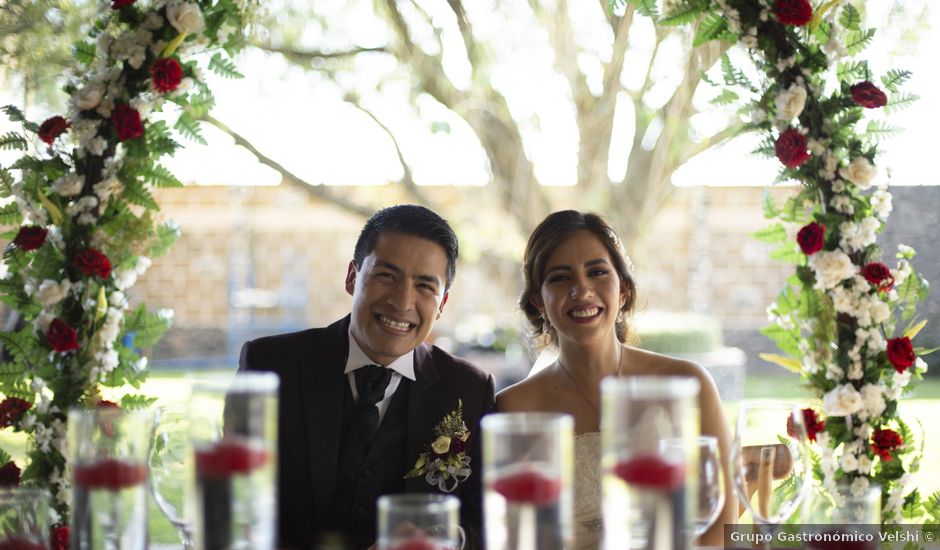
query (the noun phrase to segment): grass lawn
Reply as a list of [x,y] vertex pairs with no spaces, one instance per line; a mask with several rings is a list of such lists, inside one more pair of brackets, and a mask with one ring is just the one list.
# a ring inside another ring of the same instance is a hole
[[[911,396],[905,398],[899,406],[900,413],[916,431],[919,423],[923,428],[925,436],[923,468],[915,475],[916,485],[924,495],[940,490],[940,469],[930,467],[940,456],[940,422],[932,422],[940,413],[940,380],[923,381]],[[782,399],[805,403],[808,394],[796,376],[784,375],[780,376],[749,376],[744,387],[744,399]],[[162,402],[178,400],[186,397],[186,374],[177,372],[161,372],[152,374],[149,380],[141,388],[140,393],[157,397]],[[177,542],[175,530],[159,511],[151,498],[150,523],[151,542],[160,545],[173,544]],[[0,446],[14,457],[21,466],[25,452],[25,441],[21,434],[13,434],[3,429],[0,433]],[[223,377],[232,375],[230,370],[200,373],[200,377]],[[728,417],[733,416],[736,404],[726,403]]]

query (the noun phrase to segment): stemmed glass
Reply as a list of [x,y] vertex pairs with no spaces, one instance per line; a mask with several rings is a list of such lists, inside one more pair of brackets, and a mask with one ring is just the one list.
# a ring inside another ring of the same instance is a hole
[[692,535],[689,540],[699,537],[707,531],[715,522],[720,515],[725,502],[724,480],[717,437],[712,436],[698,436],[689,442],[679,439],[665,440],[661,446],[665,448],[663,454],[667,456],[680,454],[676,452],[670,452],[671,448],[691,445],[691,450],[687,453],[693,462],[692,476],[697,488],[697,497],[691,507],[693,512],[689,522],[689,528]]
[[755,523],[768,531],[788,520],[808,493],[809,459],[806,430],[802,413],[797,406],[783,403],[743,403],[739,410],[731,459],[734,471],[734,489],[744,507]]
[[0,486],[0,549],[31,550],[46,550],[48,538],[48,521],[49,497],[45,491],[37,488],[15,487],[8,488]]
[[192,447],[190,443],[190,413],[188,408],[179,402],[161,407],[158,411],[149,463],[150,467],[149,489],[159,509],[176,530],[184,550],[193,549],[192,530],[193,523],[185,503],[189,484],[192,482],[192,472],[189,466],[193,461]]

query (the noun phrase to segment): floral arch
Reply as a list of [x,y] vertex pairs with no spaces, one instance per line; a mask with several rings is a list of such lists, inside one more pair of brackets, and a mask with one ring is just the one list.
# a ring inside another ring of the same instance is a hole
[[[215,102],[202,76],[206,69],[228,77],[240,77],[231,58],[244,44],[243,33],[257,4],[251,0],[113,0],[86,40],[76,44],[75,53],[80,68],[64,90],[70,95],[70,111],[36,125],[13,106],[3,111],[23,129],[0,136],[0,148],[28,151],[31,139],[41,151],[0,170],[1,223],[19,228],[6,235],[11,242],[3,256],[8,272],[0,281],[3,302],[22,314],[23,325],[0,336],[5,355],[0,363],[0,425],[30,434],[29,462],[24,472],[0,449],[0,483],[24,481],[50,488],[63,523],[68,517],[68,483],[63,474],[64,411],[73,406],[99,406],[102,386],[138,385],[146,374],[146,359],[135,350],[152,345],[169,326],[170,318],[142,307],[128,312],[126,292],[154,257],[168,250],[179,233],[175,226],[154,224],[152,188],[180,185],[158,159],[181,147],[176,136],[203,142],[197,121]],[[824,482],[831,486],[843,478],[859,490],[874,482],[884,487],[884,519],[893,522],[936,513],[938,498],[931,498],[928,509],[909,479],[921,460],[910,429],[896,414],[898,398],[923,376],[925,350],[912,343],[924,324],[916,321],[916,303],[925,296],[927,284],[912,267],[913,250],[903,247],[892,267],[880,261],[876,239],[891,210],[891,194],[875,175],[878,139],[892,131],[877,115],[909,104],[915,99],[899,89],[910,74],[892,70],[878,79],[858,56],[875,33],[861,27],[861,13],[848,1],[770,0],[674,0],[661,8],[655,0],[635,0],[637,10],[664,25],[695,24],[695,46],[714,40],[745,47],[761,78],[755,82],[723,55],[720,105],[743,101],[750,128],[764,137],[759,153],[780,159],[780,179],[800,182],[800,192],[779,206],[768,200],[763,208],[773,223],[756,237],[777,247],[773,257],[794,264],[794,272],[770,310],[775,321],[763,331],[783,352],[764,357],[800,374],[822,406],[805,411],[807,424],[818,445]],[[148,405],[147,396],[130,394],[118,404],[126,409]],[[612,11],[623,7],[626,0],[609,0]]]

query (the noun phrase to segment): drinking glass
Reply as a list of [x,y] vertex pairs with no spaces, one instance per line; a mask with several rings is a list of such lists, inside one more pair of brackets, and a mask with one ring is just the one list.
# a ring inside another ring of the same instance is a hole
[[[822,550],[873,550],[877,548],[881,529],[881,488],[877,485],[871,485],[866,488],[853,491],[851,483],[840,482],[829,488],[815,487],[802,507],[802,520],[806,527],[829,536],[823,536],[808,542],[807,548]],[[833,534],[846,535],[854,535],[857,540],[847,537],[841,541],[837,539]],[[861,534],[871,535],[872,540],[862,540]]]
[[433,494],[400,494],[382,496],[377,500],[378,518],[378,531],[377,550],[455,550],[463,546],[463,536],[459,526],[460,500],[451,495]]
[[[724,476],[722,471],[718,441],[715,436],[700,436],[693,439],[691,443],[690,457],[696,466],[697,478],[697,499],[693,504],[693,513],[690,519],[691,540],[700,536],[712,526],[720,515],[725,502],[724,485]],[[685,440],[666,440],[663,445],[667,448],[666,455],[675,454],[669,447],[686,444]]]
[[191,508],[185,504],[187,487],[192,484],[192,471],[189,467],[193,459],[192,447],[190,443],[190,411],[187,405],[180,403],[172,403],[158,408],[152,446],[149,461],[150,470],[149,485],[151,493],[159,509],[176,530],[180,542],[184,550],[191,550],[193,546],[193,521],[191,515]]
[[485,496],[484,501],[486,542],[488,550],[558,550],[571,547],[573,536],[572,480],[573,462],[573,419],[570,415],[539,413],[504,413],[485,416],[482,421]]
[[602,443],[603,511],[606,548],[686,549],[690,544],[687,522],[694,512],[692,505],[696,501],[698,467],[694,462],[698,455],[692,443],[699,433],[697,398],[700,386],[695,378],[636,376],[625,378],[607,378],[602,383]]
[[48,516],[49,497],[46,492],[37,488],[14,487],[10,488],[0,488],[0,549],[29,550],[46,550],[49,535]]
[[69,460],[72,476],[72,514],[69,534],[71,550],[113,549],[118,550],[144,550],[147,546],[147,500],[146,481],[148,477],[147,459],[154,418],[153,412],[146,410],[133,411],[116,408],[98,408],[90,410],[71,409],[68,416],[68,438]]
[[755,524],[769,533],[773,528],[789,519],[808,492],[809,462],[806,431],[802,412],[796,405],[772,402],[741,403],[739,409],[735,435],[732,446],[733,486],[738,497]]
[[195,515],[194,542],[198,550],[271,550],[275,544],[276,496],[277,393],[279,381],[274,373],[238,373],[230,380],[199,381],[192,387],[190,432],[194,449],[195,483],[193,494]]

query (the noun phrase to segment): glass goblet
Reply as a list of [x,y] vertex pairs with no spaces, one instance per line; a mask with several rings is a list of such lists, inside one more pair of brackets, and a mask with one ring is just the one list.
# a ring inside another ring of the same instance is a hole
[[192,460],[192,448],[190,442],[190,414],[186,405],[174,404],[158,408],[149,462],[150,467],[149,488],[155,502],[162,513],[176,530],[184,550],[191,550],[193,546],[192,519],[188,513],[186,503],[187,489],[192,477],[190,465]]
[[806,430],[801,410],[796,405],[774,402],[743,403],[739,409],[735,435],[732,447],[733,486],[741,503],[754,522],[768,536],[775,527],[787,521],[805,497],[809,487],[810,469]]
[[43,490],[36,488],[12,487],[10,488],[0,488],[0,549],[31,550],[45,550],[48,546],[48,521],[49,499],[48,494]]
[[[697,487],[696,496],[696,501],[692,503],[692,516],[689,520],[691,535],[690,540],[698,537],[705,533],[715,522],[720,515],[725,502],[724,483],[724,477],[721,465],[720,454],[717,437],[712,436],[698,436],[687,443],[683,440],[673,439],[664,441],[662,446],[667,449],[675,446],[690,445],[691,449],[685,454],[689,456],[695,469],[691,473]],[[667,451],[663,453],[668,456],[678,454]]]

